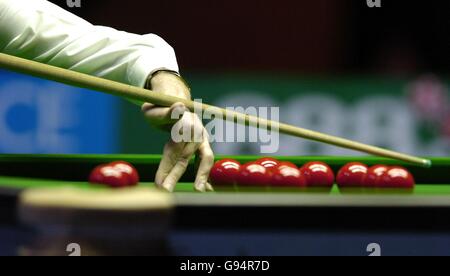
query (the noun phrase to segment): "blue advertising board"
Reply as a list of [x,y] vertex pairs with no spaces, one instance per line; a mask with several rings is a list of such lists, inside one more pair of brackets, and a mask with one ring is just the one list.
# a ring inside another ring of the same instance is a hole
[[0,153],[19,153],[23,154],[40,153],[54,154],[65,153],[113,153],[119,148],[118,133],[120,127],[117,122],[119,105],[117,99],[110,96],[49,81],[0,70]]

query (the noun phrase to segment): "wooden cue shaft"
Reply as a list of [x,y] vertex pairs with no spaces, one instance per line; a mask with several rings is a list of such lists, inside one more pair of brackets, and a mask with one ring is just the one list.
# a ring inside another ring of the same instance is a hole
[[205,104],[201,104],[188,100],[165,95],[158,93],[153,93],[149,90],[105,79],[100,78],[77,72],[53,66],[0,53],[0,67],[17,72],[32,75],[36,77],[47,79],[77,87],[89,89],[117,96],[168,107],[177,102],[182,102],[187,108],[193,112],[201,110],[210,114],[220,114],[223,119],[237,123],[260,127],[264,126],[274,130],[278,129],[281,133],[293,136],[333,145],[340,147],[359,151],[378,156],[395,159],[425,167],[431,167],[431,161],[429,160],[405,154],[372,146],[306,129],[261,118]]

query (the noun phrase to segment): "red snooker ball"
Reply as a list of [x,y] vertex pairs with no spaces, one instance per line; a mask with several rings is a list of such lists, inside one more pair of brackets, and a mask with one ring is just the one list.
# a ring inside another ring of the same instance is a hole
[[102,183],[103,179],[103,174],[101,173],[101,169],[107,165],[101,165],[99,166],[98,166],[91,171],[89,178],[89,182],[95,184],[95,183],[100,184]]
[[300,170],[305,179],[308,186],[313,187],[331,187],[334,185],[335,179],[334,173],[330,167],[326,164],[322,162],[311,162],[304,165]]
[[211,184],[218,186],[231,186],[236,184],[236,180],[240,170],[241,165],[238,161],[231,159],[224,159],[216,162],[211,170],[209,177]]
[[102,165],[95,168],[92,172],[89,178],[89,182],[93,184],[100,184],[109,186],[115,188],[119,188],[128,186],[128,177],[123,173],[119,171],[113,167],[109,165]]
[[248,163],[242,166],[237,177],[237,181],[238,185],[245,186],[267,186],[270,184],[271,176],[269,170],[265,167],[259,164],[252,162],[253,163]]
[[364,181],[368,172],[368,167],[364,164],[358,162],[354,162],[348,164],[341,168],[342,169],[338,172],[337,179],[337,183],[339,187],[360,187],[364,186]]
[[271,186],[280,187],[306,187],[306,181],[299,169],[290,167],[288,166],[279,166],[273,170],[273,173],[270,182]]
[[367,187],[377,187],[381,185],[382,177],[388,170],[388,166],[382,165],[376,165],[371,167],[370,167],[364,180],[364,186]]
[[139,175],[136,168],[134,166],[127,162],[123,161],[118,161],[110,164],[108,165],[113,167],[117,170],[123,173],[128,179],[128,185],[131,186],[136,186],[139,182]]
[[276,168],[280,163],[280,161],[276,159],[268,157],[264,157],[266,158],[262,158],[256,161],[255,163],[259,164],[263,166],[269,170],[271,171],[272,170]]
[[387,188],[400,188],[411,189],[415,187],[415,181],[413,175],[406,169],[402,167],[390,167],[387,172],[386,172],[381,176],[381,180],[380,187]]
[[281,162],[281,164],[280,162],[276,168],[278,168],[276,169],[283,167],[288,167],[298,169],[298,167],[294,164],[290,162]]

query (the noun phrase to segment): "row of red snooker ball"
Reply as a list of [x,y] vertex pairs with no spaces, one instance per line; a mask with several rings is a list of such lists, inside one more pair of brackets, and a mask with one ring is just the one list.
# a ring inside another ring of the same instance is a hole
[[[216,162],[210,173],[210,183],[216,186],[263,186],[286,187],[332,187],[336,181],[339,187],[370,187],[401,188],[410,189],[414,188],[415,184],[414,178],[410,172],[404,168],[400,167],[390,167],[382,165],[377,165],[370,168],[364,164],[355,162],[348,164],[341,168],[336,177],[332,169],[326,164],[322,162],[310,162],[299,168],[295,164],[288,162],[282,162],[273,158],[263,158],[253,162],[241,165],[238,161],[230,159],[226,159]],[[99,184],[117,188],[135,186],[139,184],[139,175],[135,167],[129,163],[121,161],[97,166],[91,173],[88,181],[93,184]]]
[[357,162],[347,164],[341,168],[336,176],[333,171],[326,163],[320,162],[310,162],[299,168],[295,164],[288,162],[282,162],[273,158],[263,158],[253,162],[241,165],[238,161],[230,159],[226,159],[216,162],[210,174],[210,180],[213,185],[218,186],[261,186],[284,187],[327,187],[331,188],[336,182],[340,188],[361,187],[395,188],[410,189],[414,188],[415,184],[414,178],[408,170],[402,167],[391,167],[383,165],[377,165],[369,168],[367,165]]

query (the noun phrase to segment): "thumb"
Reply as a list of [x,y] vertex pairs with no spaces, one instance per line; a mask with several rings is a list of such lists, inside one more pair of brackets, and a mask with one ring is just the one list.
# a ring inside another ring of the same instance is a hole
[[186,111],[188,111],[186,107],[183,103],[177,103],[173,104],[170,108],[164,107],[160,107],[149,103],[145,103],[142,107],[142,111],[147,118],[152,122],[158,125],[163,125],[167,124],[174,123],[179,120]]

